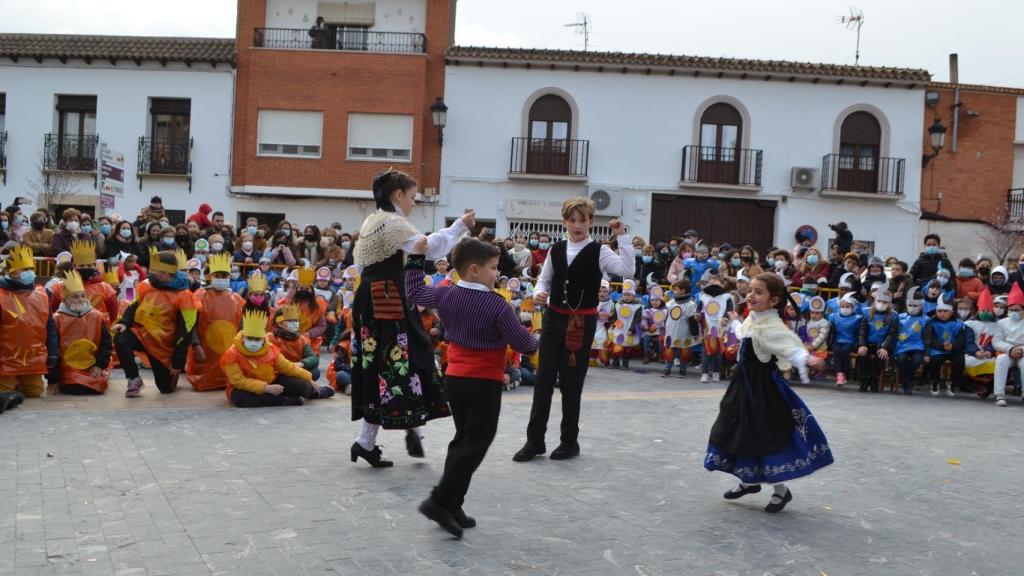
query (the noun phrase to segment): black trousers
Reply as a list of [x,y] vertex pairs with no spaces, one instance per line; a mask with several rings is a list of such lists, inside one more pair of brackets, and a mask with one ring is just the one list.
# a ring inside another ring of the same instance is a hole
[[445,381],[447,399],[457,433],[449,444],[442,478],[432,492],[433,499],[447,509],[454,511],[462,507],[472,476],[483,460],[496,434],[500,412],[503,387],[500,381],[481,379],[446,376]]
[[235,388],[231,391],[230,402],[237,407],[248,408],[268,407],[285,405],[292,399],[300,397],[307,399],[311,397],[312,391],[311,384],[305,380],[298,378],[279,375],[272,383],[282,385],[284,389],[281,395],[275,396],[269,393],[257,394]]
[[148,352],[133,332],[129,329],[115,335],[113,339],[114,347],[126,377],[130,380],[139,377],[139,370],[134,352],[139,351],[145,353],[150,363],[156,385],[161,393],[173,393],[175,388],[170,378],[170,368]]
[[926,375],[928,380],[934,383],[940,380],[942,366],[947,360],[951,362],[950,380],[954,387],[958,387],[962,382],[965,369],[965,357],[962,351],[958,353],[954,352],[944,353],[939,355],[931,356],[926,367]]
[[569,366],[570,354],[565,347],[566,331],[570,317],[555,312],[549,308],[544,311],[540,344],[540,354],[530,418],[527,430],[527,441],[537,446],[544,446],[554,386],[557,379],[561,393],[562,403],[561,444],[573,445],[577,442],[579,433],[579,420],[582,390],[589,364],[590,347],[596,330],[597,317],[593,315],[584,317],[584,333],[581,348],[575,352],[575,365]]
[[877,388],[879,375],[886,365],[886,362],[881,360],[877,357],[877,353],[880,348],[879,344],[866,344],[868,351],[866,357],[857,357],[857,362],[860,382],[862,386],[868,387]]

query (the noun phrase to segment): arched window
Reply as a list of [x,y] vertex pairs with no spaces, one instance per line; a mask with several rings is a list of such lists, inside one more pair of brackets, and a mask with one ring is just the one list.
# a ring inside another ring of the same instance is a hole
[[572,110],[569,104],[562,97],[552,94],[547,94],[537,99],[531,106],[529,112],[529,144],[527,158],[527,171],[531,173],[568,174],[572,166],[571,158]]
[[737,184],[739,175],[739,152],[742,136],[742,119],[738,110],[727,103],[716,103],[707,108],[701,115],[699,168],[698,177],[701,182]]
[[877,119],[869,112],[859,111],[850,114],[843,121],[840,131],[840,156],[838,166],[839,189],[868,192],[877,192],[878,180],[878,166],[881,142],[881,127]]

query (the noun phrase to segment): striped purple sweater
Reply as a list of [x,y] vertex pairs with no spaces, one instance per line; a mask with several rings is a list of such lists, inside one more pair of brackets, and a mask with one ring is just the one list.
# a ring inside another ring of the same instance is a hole
[[445,330],[445,339],[465,348],[480,350],[504,349],[506,345],[523,354],[529,354],[536,350],[537,342],[520,322],[517,314],[504,298],[493,292],[486,292],[455,286],[429,286],[424,283],[424,272],[422,268],[407,267],[405,275],[405,285],[407,297],[410,302],[428,308],[436,309]]

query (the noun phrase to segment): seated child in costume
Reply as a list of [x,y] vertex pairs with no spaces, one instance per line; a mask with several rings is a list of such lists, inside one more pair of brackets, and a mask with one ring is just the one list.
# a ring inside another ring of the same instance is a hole
[[[978,300],[978,311],[976,316],[971,316],[966,319],[960,316],[965,322],[967,329],[965,355],[965,375],[976,384],[976,392],[980,398],[986,398],[992,392],[996,363],[996,351],[993,345],[993,340],[997,327],[993,310],[993,298],[990,292],[984,290]],[[962,302],[958,304],[958,309],[962,311],[968,307]]]
[[82,277],[74,270],[65,275],[62,288],[62,302],[53,316],[58,342],[58,356],[48,373],[48,393],[53,394],[95,395],[104,393],[108,386],[110,362],[113,346],[105,314],[91,306]]
[[897,337],[894,351],[899,369],[900,382],[903,392],[908,395],[913,394],[913,384],[916,372],[922,363],[925,352],[923,333],[930,320],[923,312],[923,301],[917,286],[913,286],[908,289],[906,300],[907,312],[898,315]]
[[[276,310],[274,319],[275,325],[273,331],[267,334],[267,340],[280,351],[286,359],[298,365],[310,373],[312,382],[318,380],[320,375],[319,364],[319,354],[315,353],[311,346],[307,337],[299,333],[299,311],[296,305],[286,305]],[[335,396],[335,390],[331,385],[313,386],[311,398],[329,398]]]
[[247,312],[243,317],[243,329],[236,334],[233,344],[221,358],[221,365],[228,378],[226,396],[235,407],[295,406],[304,404],[306,399],[312,396],[312,375],[298,364],[288,360],[278,349],[267,341],[266,334],[267,318],[262,312]]
[[836,386],[840,387],[846,384],[851,362],[850,357],[857,342],[859,327],[863,317],[856,313],[858,303],[854,292],[851,292],[842,297],[838,314],[833,314],[828,318],[831,324],[830,331],[830,337],[832,341],[831,350],[836,373]]
[[887,288],[883,286],[874,293],[874,302],[872,307],[866,314],[864,320],[860,325],[858,339],[858,363],[860,382],[859,392],[865,392],[869,389],[873,392],[879,392],[879,374],[886,368],[898,331],[896,314],[892,309],[892,297]]
[[945,381],[945,392],[947,396],[954,397],[956,388],[962,380],[965,366],[964,352],[966,347],[965,332],[965,325],[954,313],[953,303],[940,296],[936,308],[934,317],[925,329],[923,338],[926,351],[924,359],[927,369],[927,378],[930,384],[932,396],[938,396],[940,392],[940,381],[943,364],[948,360],[951,365],[950,379]]

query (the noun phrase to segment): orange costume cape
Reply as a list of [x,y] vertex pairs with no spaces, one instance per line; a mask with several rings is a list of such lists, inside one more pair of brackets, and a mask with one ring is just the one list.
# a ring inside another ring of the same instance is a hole
[[194,294],[199,306],[197,325],[199,341],[207,359],[202,364],[196,360],[194,353],[190,350],[186,366],[186,375],[193,388],[198,391],[206,391],[220,389],[227,386],[227,378],[220,366],[220,356],[230,348],[241,321],[244,301],[239,295],[228,290],[220,291],[209,289],[201,289]]
[[47,324],[50,317],[48,297],[43,286],[36,286],[33,291],[15,292],[0,288],[0,376],[42,375],[47,373]]
[[110,367],[105,368],[101,377],[95,378],[90,375],[90,369],[96,365],[96,354],[103,331],[107,329],[105,315],[96,309],[92,309],[80,318],[58,312],[53,315],[58,334],[60,366],[60,384],[76,384],[84,386],[102,394],[107,390]]

